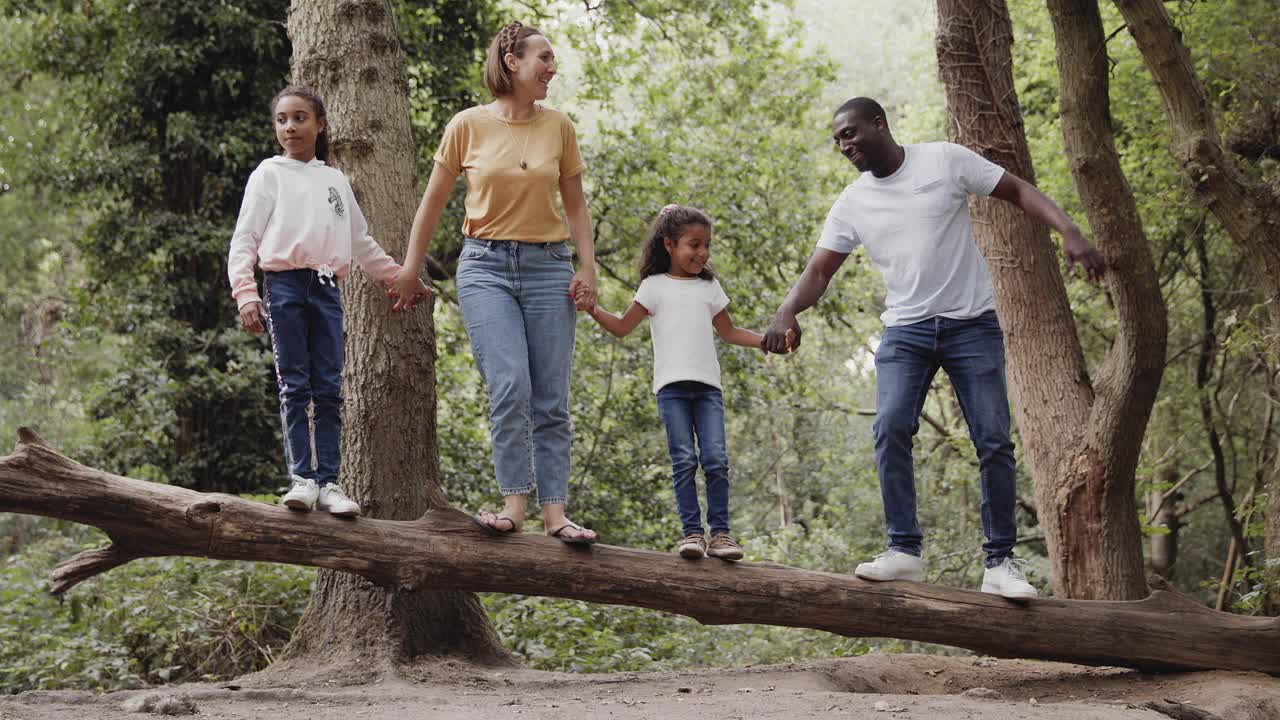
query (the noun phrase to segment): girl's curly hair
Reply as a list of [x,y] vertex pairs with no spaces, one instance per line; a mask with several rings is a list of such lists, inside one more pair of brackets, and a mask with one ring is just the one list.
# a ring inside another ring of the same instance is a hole
[[[712,226],[711,218],[702,211],[696,208],[675,204],[664,206],[651,225],[639,262],[639,275],[641,281],[650,276],[669,272],[671,265],[671,258],[664,242],[669,239],[674,243],[682,236],[686,228],[692,225],[702,225],[710,230]],[[717,276],[707,263],[697,276],[705,280],[711,280]]]

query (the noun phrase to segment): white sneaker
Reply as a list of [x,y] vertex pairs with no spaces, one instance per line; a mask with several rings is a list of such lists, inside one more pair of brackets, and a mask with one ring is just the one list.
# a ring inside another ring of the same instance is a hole
[[332,515],[344,517],[353,517],[359,515],[361,510],[360,506],[346,495],[341,486],[336,483],[330,483],[320,487],[316,508],[322,510],[328,510]]
[[1038,598],[1038,591],[1026,580],[1026,560],[1011,558],[1006,558],[997,566],[985,569],[981,591],[1000,595],[1007,598],[1020,599]]
[[319,490],[316,481],[296,475],[291,476],[292,484],[290,490],[282,497],[282,504],[292,510],[309,511],[315,507]]
[[863,579],[877,581],[905,580],[924,582],[925,578],[925,562],[919,557],[893,549],[890,549],[878,555],[870,562],[860,563],[855,570],[855,576]]

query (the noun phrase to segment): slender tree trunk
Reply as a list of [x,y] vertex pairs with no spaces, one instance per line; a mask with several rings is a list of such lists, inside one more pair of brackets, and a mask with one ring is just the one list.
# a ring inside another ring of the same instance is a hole
[[1280,615],[1280,452],[1277,452],[1276,462],[1268,489],[1268,501],[1265,532],[1266,569],[1264,578],[1270,590],[1269,612]]
[[[1165,490],[1152,490],[1148,497],[1148,514],[1150,524],[1154,527],[1164,527],[1168,532],[1151,535],[1149,560],[1151,571],[1171,582],[1173,581],[1178,557],[1178,540],[1181,527],[1181,521],[1177,511],[1177,506],[1183,495],[1178,491],[1169,492],[1168,497]],[[1162,483],[1171,485],[1177,478],[1176,473],[1167,469],[1160,472]]]
[[[1163,358],[1163,312],[1150,322],[1141,317],[1155,284],[1141,233],[1134,234],[1125,211],[1099,219],[1099,245],[1116,270],[1108,281],[1116,296],[1121,331],[1100,374],[1096,390],[1089,378],[1048,229],[1007,203],[984,197],[971,202],[976,238],[992,273],[995,295],[1005,333],[1009,372],[1020,431],[1035,482],[1039,517],[1049,551],[1056,594],[1067,597],[1091,599],[1135,599],[1145,595],[1140,534],[1137,519],[1133,471],[1161,371],[1150,366]],[[1004,0],[976,3],[959,0],[939,0],[937,50],[954,138],[1031,183],[1035,178],[1011,71],[1012,27]],[[1072,113],[1070,144],[1110,138],[1106,120],[1082,113],[1083,95],[1097,92],[1096,86],[1079,84],[1063,112]],[[1103,151],[1083,161],[1076,182],[1116,182]],[[1159,349],[1154,359],[1138,356]],[[1163,310],[1157,290],[1154,301]]]
[[[1117,6],[1161,94],[1172,135],[1170,152],[1181,165],[1192,187],[1231,236],[1258,275],[1258,283],[1263,292],[1270,319],[1270,352],[1274,360],[1280,342],[1280,197],[1275,188],[1248,179],[1224,150],[1208,96],[1195,70],[1190,54],[1164,5],[1158,0],[1115,0]],[[1280,603],[1280,451],[1270,483],[1265,545],[1275,601]]]
[[[288,17],[295,81],[313,86],[326,100],[332,155],[330,162],[347,174],[375,238],[393,256],[402,259],[415,209],[416,155],[411,134],[404,62],[388,0],[293,0]],[[436,420],[434,328],[430,306],[393,317],[384,288],[360,272],[353,272],[342,285],[346,340],[346,363],[343,379],[344,409],[342,483],[369,517],[400,520],[416,519],[428,510],[447,506],[439,472]],[[293,635],[285,657],[309,662],[353,656],[391,662],[431,653],[456,653],[486,661],[506,658],[476,596],[471,593],[389,590],[354,575],[322,569],[317,575],[310,604]]]

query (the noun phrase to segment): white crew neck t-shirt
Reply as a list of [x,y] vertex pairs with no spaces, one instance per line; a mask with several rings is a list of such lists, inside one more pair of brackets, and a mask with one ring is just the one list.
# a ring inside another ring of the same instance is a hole
[[995,307],[990,276],[972,235],[967,195],[991,195],[1005,170],[965,147],[953,143],[939,142],[904,146],[905,160],[896,173],[881,179],[867,171],[845,189],[828,213],[818,247],[847,255],[861,244],[882,274],[886,288],[886,310],[881,317],[886,326],[902,326],[937,316],[959,319],[973,318]]
[[654,361],[653,393],[673,382],[689,380],[696,381],[721,389],[721,372],[714,340],[713,318],[728,306],[729,300],[718,281],[695,278],[676,278],[664,274],[649,276],[642,281],[634,299],[650,314]]

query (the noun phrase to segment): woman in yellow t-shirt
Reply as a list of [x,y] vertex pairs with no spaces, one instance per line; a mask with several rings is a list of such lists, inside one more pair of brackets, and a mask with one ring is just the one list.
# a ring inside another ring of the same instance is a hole
[[[529,492],[536,487],[547,534],[569,543],[594,543],[597,534],[566,518],[571,438],[568,397],[577,309],[591,308],[596,298],[596,273],[591,228],[582,183],[583,164],[573,124],[565,114],[540,105],[557,70],[550,42],[536,29],[512,21],[490,42],[485,68],[485,81],[496,100],[458,113],[449,121],[434,159],[435,164],[412,226],[405,266],[397,289],[402,299],[415,296],[410,281],[418,278],[430,239],[459,174],[466,176],[464,239],[456,277],[458,296],[477,366],[488,388],[493,461],[505,508],[499,513],[480,511],[475,520],[493,533],[518,533],[523,526]],[[580,268],[574,272],[567,240],[573,239]],[[557,207],[557,193],[564,210],[563,219]]]

